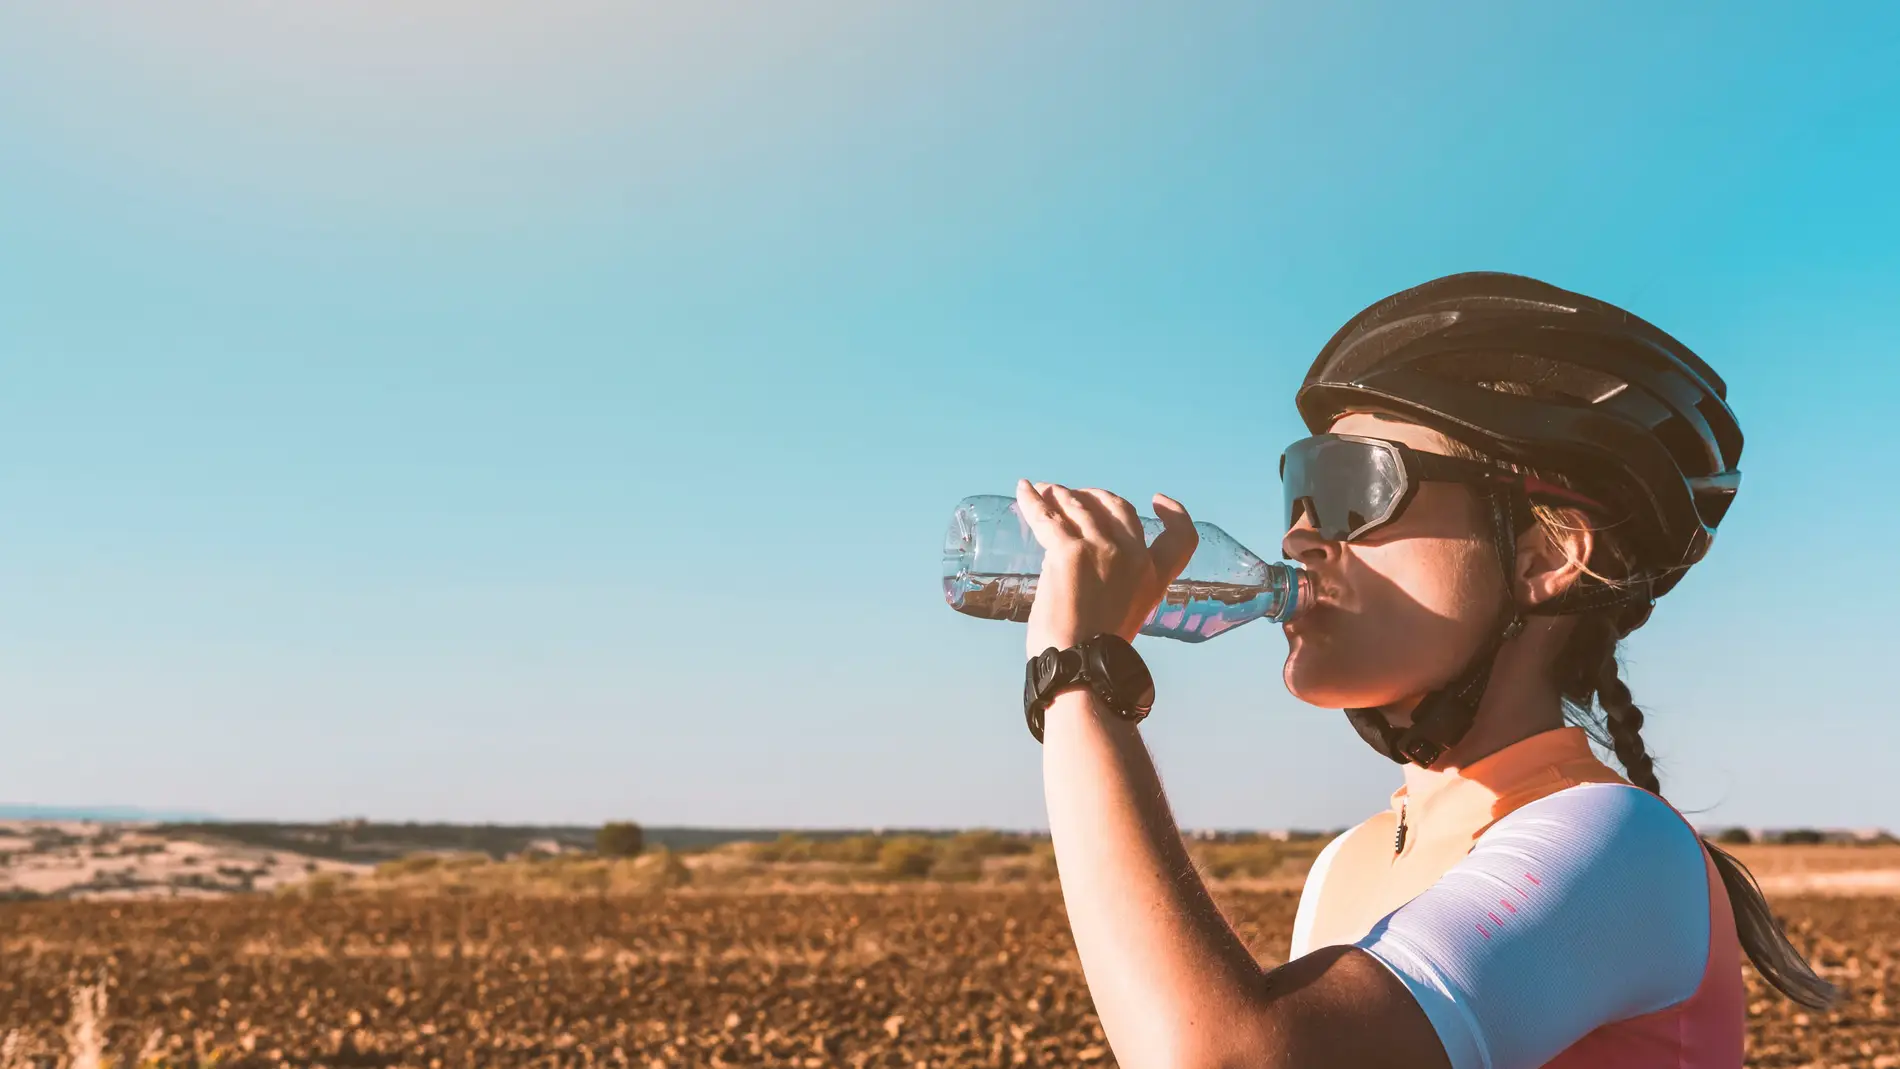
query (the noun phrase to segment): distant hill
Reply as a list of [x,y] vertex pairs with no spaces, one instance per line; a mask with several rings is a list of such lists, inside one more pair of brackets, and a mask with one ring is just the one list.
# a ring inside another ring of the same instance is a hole
[[21,804],[0,804],[0,820],[75,821],[106,822],[201,822],[218,820],[215,815],[196,811],[176,810],[158,810],[129,806],[56,806]]
[[[597,825],[526,825],[387,822],[352,819],[317,822],[235,821],[200,812],[111,805],[71,806],[0,804],[0,821],[72,821],[157,824],[160,834],[285,850],[343,861],[372,862],[424,851],[471,851],[501,858],[539,844],[557,843],[566,848],[592,849]],[[734,842],[770,842],[789,832],[810,840],[828,840],[868,834],[950,835],[955,829],[860,828],[848,829],[682,827],[645,825],[643,829],[647,846],[682,850],[706,849]]]
[[579,826],[469,825],[434,823],[387,823],[355,819],[320,823],[288,823],[245,821],[173,822],[156,828],[158,834],[293,852],[314,857],[361,863],[374,863],[420,852],[458,851],[483,853],[498,859],[525,849],[531,844],[553,842],[569,848],[592,848],[597,829]]
[[[69,806],[0,804],[0,821],[72,821],[151,824],[157,834],[209,843],[282,851],[341,862],[372,864],[413,854],[448,851],[478,853],[501,859],[534,848],[593,849],[598,828],[594,825],[476,824],[373,821],[357,818],[320,822],[228,820],[207,813],[126,806]],[[771,842],[789,833],[814,842],[864,835],[917,835],[932,837],[952,835],[957,829],[854,828],[732,828],[644,825],[646,846],[691,851],[737,842]]]
[[[483,853],[498,859],[521,852],[532,845],[554,843],[566,848],[593,849],[597,827],[589,825],[484,825],[433,823],[394,823],[359,820],[344,820],[324,823],[205,821],[166,822],[158,830],[160,834],[239,844],[343,861],[372,863],[427,851],[462,851]],[[871,833],[870,829],[742,829],[648,826],[643,829],[647,845],[680,850],[701,849],[738,841],[770,842],[789,830],[809,839],[822,840]],[[913,834],[948,835],[948,831],[922,830]],[[897,829],[881,829],[888,835]]]

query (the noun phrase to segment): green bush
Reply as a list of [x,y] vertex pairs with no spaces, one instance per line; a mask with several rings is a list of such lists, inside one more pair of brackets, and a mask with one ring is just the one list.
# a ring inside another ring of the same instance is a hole
[[1022,836],[1010,835],[991,829],[976,829],[958,833],[950,839],[951,848],[965,851],[979,858],[997,856],[1015,856],[1029,853],[1032,848],[1030,841]]
[[418,874],[434,870],[442,865],[443,858],[436,854],[413,854],[381,863],[376,867],[375,874],[379,877],[396,877]]
[[953,840],[939,848],[928,870],[928,875],[933,879],[947,881],[974,881],[983,874],[983,856],[967,845],[958,844]]
[[857,835],[840,838],[811,838],[794,832],[785,832],[772,842],[750,844],[748,854],[753,860],[771,863],[785,862],[790,863],[814,861],[858,865],[878,864],[887,840],[874,835]]
[[883,842],[880,838],[870,835],[857,835],[844,838],[822,841],[813,844],[813,854],[817,859],[834,862],[859,865],[876,864],[879,860]]
[[1776,836],[1775,842],[1786,845],[1807,845],[1818,844],[1824,842],[1824,837],[1820,831],[1808,828],[1785,830]]
[[929,874],[937,852],[935,842],[920,836],[900,836],[885,841],[880,848],[878,859],[878,867],[881,873],[892,878],[918,878]]
[[596,840],[597,852],[604,857],[631,857],[639,855],[644,847],[643,831],[640,824],[622,821],[605,823],[597,833]]
[[783,832],[774,842],[754,844],[751,854],[754,859],[769,862],[798,862],[812,860],[815,844],[804,836],[791,832]]
[[1731,827],[1722,830],[1715,838],[1715,843],[1728,845],[1750,844],[1755,840],[1748,829],[1740,827]]
[[1059,878],[1053,844],[1045,839],[1023,839],[1024,853],[1010,858],[995,869],[993,876],[1002,882],[1020,882],[1045,883]]
[[1251,839],[1233,842],[1196,844],[1191,850],[1208,877],[1215,879],[1246,878],[1262,878],[1272,875],[1280,866],[1283,855],[1278,843],[1268,839]]

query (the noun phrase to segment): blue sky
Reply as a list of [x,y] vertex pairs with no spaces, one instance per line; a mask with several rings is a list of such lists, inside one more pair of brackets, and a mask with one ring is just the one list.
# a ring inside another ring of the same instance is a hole
[[[251,816],[833,825],[1041,825],[1039,756],[1019,721],[1020,630],[951,614],[936,591],[940,533],[955,500],[1029,476],[1174,496],[1271,556],[1277,451],[1299,432],[1290,397],[1314,351],[1347,316],[1386,293],[1452,270],[1513,269],[1624,304],[1684,339],[1725,375],[1748,439],[1744,488],[1714,550],[1630,644],[1630,673],[1671,798],[1709,823],[1900,825],[1889,765],[1900,744],[1887,672],[1897,630],[1891,435],[1900,380],[1900,20],[1891,7],[1599,4],[1560,13],[1506,5],[833,4],[264,5],[191,1],[163,6],[16,5],[0,15],[0,651],[0,801],[116,803]],[[1186,825],[1341,826],[1381,806],[1396,777],[1332,712],[1299,705],[1280,688],[1278,630],[1257,625],[1203,646],[1148,645],[1163,699],[1144,729]]]

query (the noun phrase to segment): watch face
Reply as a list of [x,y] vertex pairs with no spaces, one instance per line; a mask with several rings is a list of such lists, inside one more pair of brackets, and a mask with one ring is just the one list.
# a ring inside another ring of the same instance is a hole
[[1109,683],[1122,703],[1138,712],[1145,713],[1151,709],[1155,698],[1155,690],[1152,678],[1143,661],[1127,643],[1119,640],[1109,641],[1105,640],[1098,643],[1102,664],[1109,676]]

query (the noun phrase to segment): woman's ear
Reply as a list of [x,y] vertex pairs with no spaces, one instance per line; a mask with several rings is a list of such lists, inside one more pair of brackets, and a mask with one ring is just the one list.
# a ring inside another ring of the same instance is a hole
[[1546,603],[1570,588],[1585,574],[1594,548],[1594,534],[1585,515],[1576,509],[1543,509],[1537,522],[1517,543],[1517,595],[1520,605],[1530,607]]

